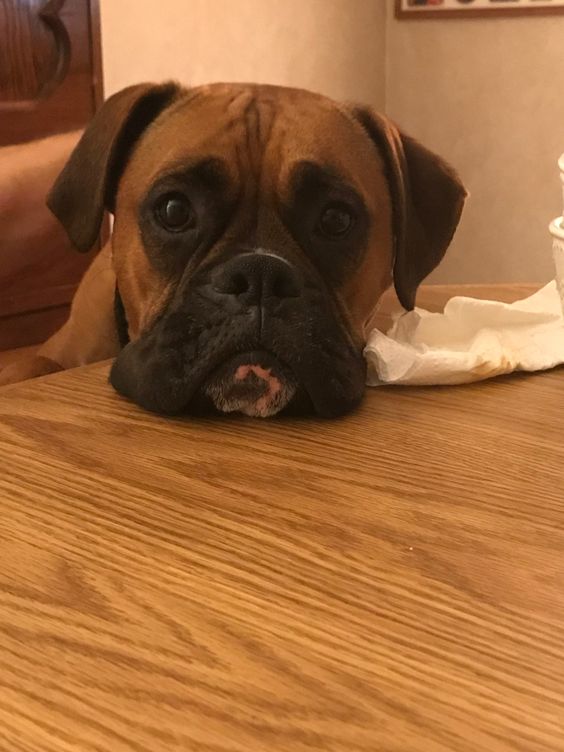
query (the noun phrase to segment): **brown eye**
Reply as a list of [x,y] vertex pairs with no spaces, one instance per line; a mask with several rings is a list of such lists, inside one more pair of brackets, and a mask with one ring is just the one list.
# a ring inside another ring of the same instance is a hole
[[195,225],[195,214],[191,204],[187,198],[181,193],[171,193],[161,198],[156,207],[156,216],[160,224],[167,230],[171,232],[181,232]]
[[354,216],[346,205],[334,203],[329,205],[323,210],[318,223],[318,231],[327,238],[334,239],[342,237],[348,233],[354,224]]

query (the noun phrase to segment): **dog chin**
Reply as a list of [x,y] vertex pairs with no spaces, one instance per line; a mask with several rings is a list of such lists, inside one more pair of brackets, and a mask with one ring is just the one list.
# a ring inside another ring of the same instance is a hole
[[297,382],[291,370],[267,352],[254,352],[236,355],[214,372],[203,388],[204,394],[210,399],[217,410],[224,413],[238,412],[248,416],[265,418],[273,416],[288,406],[297,391]]

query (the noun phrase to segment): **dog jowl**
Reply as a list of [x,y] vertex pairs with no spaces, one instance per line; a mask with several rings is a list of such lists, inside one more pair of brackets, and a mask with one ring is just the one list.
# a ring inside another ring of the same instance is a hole
[[232,410],[263,418],[285,410],[333,417],[350,411],[363,398],[365,328],[383,291],[393,282],[402,305],[412,309],[418,284],[442,259],[459,219],[466,192],[452,169],[444,161],[398,130],[389,120],[365,108],[342,106],[322,96],[301,90],[261,85],[217,84],[187,90],[170,83],[130,87],[108,99],[84,134],[50,194],[49,204],[78,248],[85,251],[95,243],[106,208],[115,216],[111,248],[125,340],[112,368],[111,381],[116,390],[146,408],[166,414]]

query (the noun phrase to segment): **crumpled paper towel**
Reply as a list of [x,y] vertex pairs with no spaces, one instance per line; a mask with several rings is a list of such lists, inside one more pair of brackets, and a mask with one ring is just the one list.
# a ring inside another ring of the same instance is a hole
[[368,365],[367,385],[374,386],[387,384],[410,385],[448,385],[472,382],[515,371],[535,371],[549,369],[564,362],[564,318],[556,283],[552,281],[533,295],[512,304],[464,297],[454,297],[447,302],[443,313],[433,313],[417,308],[398,317],[387,334],[374,329],[370,335],[364,352]]

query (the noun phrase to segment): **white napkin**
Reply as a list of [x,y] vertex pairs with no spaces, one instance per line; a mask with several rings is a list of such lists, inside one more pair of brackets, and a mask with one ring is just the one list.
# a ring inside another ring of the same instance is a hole
[[418,308],[397,317],[387,335],[375,329],[370,334],[364,353],[368,364],[367,384],[371,386],[386,384],[417,385],[441,385],[467,383],[518,370],[533,371],[549,369],[564,362],[564,318],[556,283],[552,281],[533,295],[512,304],[464,297],[454,297],[447,302],[443,313],[432,313]]

